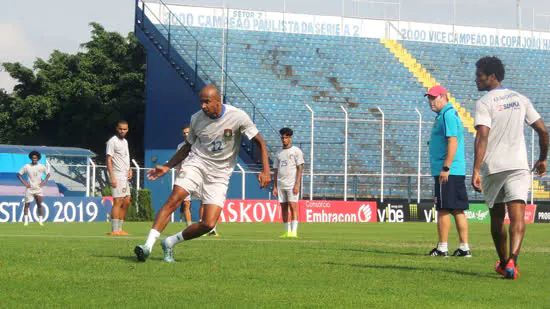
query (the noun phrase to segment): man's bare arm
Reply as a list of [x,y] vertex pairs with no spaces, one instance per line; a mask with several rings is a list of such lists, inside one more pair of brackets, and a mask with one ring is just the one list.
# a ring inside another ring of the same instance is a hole
[[190,144],[186,142],[173,156],[164,166],[171,168],[172,168],[176,166],[181,162],[188,156],[191,149],[191,144]]

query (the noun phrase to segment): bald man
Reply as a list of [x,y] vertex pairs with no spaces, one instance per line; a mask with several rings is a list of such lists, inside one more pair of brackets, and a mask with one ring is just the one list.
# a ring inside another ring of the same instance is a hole
[[256,144],[261,155],[262,171],[257,177],[261,188],[265,188],[271,180],[267,149],[264,141],[250,117],[242,110],[233,106],[222,104],[221,94],[215,85],[208,85],[201,90],[200,96],[201,111],[194,114],[191,118],[189,133],[184,144],[165,165],[156,167],[148,171],[148,179],[155,180],[164,175],[172,168],[182,162],[176,181],[170,196],[158,213],[145,244],[136,246],[134,251],[138,261],[144,262],[149,256],[156,241],[168,223],[172,214],[190,193],[199,198],[204,206],[201,222],[194,223],[184,230],[162,240],[161,245],[164,252],[164,262],[174,262],[173,248],[176,244],[199,237],[209,232],[215,227],[224,206],[229,180],[235,166],[240,146],[242,134]]

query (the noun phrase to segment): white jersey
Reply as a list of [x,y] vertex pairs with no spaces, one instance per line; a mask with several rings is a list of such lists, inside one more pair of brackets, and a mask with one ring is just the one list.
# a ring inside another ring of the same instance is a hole
[[[176,152],[180,150],[183,146],[185,143],[185,141],[178,144]],[[191,194],[190,194],[183,200],[186,201],[191,201]],[[181,163],[182,165],[181,161],[176,167],[176,170],[180,170],[181,168]]]
[[197,167],[203,171],[204,175],[209,182],[228,182],[236,163],[241,142],[241,138],[244,133],[250,140],[258,134],[258,130],[248,115],[242,110],[233,106],[223,104],[222,114],[217,119],[212,119],[205,114],[202,110],[196,113],[191,117],[189,133],[187,137],[187,142],[192,145],[189,155],[182,164]]
[[116,135],[107,141],[106,155],[112,157],[113,172],[117,178],[126,178],[130,169],[130,160],[128,144],[127,140],[124,138],[118,138]]
[[278,170],[277,179],[277,185],[278,189],[286,190],[293,189],[296,181],[297,169],[298,166],[304,164],[303,153],[297,146],[292,146],[287,149],[282,149],[278,151],[275,157],[273,164],[273,168]]
[[40,188],[40,184],[42,181],[42,176],[49,173],[47,167],[40,163],[35,164],[37,165],[29,164],[25,164],[18,173],[18,174],[22,175],[27,174],[27,181],[31,187],[31,189],[38,189]]
[[490,127],[487,148],[480,171],[485,175],[488,175],[510,170],[529,170],[525,140],[524,139],[524,123],[531,125],[540,118],[540,116],[529,99],[517,92],[508,89],[498,88],[490,91],[476,102],[475,126],[482,125]]

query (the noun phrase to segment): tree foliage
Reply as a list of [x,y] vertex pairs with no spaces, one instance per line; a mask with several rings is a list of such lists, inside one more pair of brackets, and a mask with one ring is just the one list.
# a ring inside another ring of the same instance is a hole
[[82,51],[75,54],[69,54],[54,50],[47,61],[39,58],[35,61],[32,69],[25,67],[19,63],[2,63],[3,67],[18,83],[11,94],[7,94],[4,89],[0,89],[0,143],[13,144],[82,147],[92,150],[103,160],[105,153],[105,143],[114,134],[117,121],[123,118],[129,122],[130,130],[128,137],[132,157],[143,162],[143,146],[145,99],[144,89],[145,83],[145,50],[131,32],[125,37],[115,32],[108,32],[98,23],[91,23],[91,40],[81,45]]

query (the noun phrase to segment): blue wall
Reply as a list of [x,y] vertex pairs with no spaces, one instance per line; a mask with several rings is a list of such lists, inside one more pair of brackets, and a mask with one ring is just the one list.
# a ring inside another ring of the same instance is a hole
[[[29,159],[28,154],[0,153],[0,173],[18,173],[24,165],[33,162]],[[46,166],[46,155],[42,155],[39,162]]]

